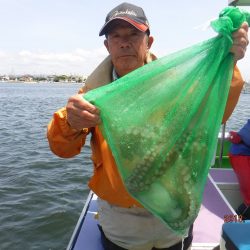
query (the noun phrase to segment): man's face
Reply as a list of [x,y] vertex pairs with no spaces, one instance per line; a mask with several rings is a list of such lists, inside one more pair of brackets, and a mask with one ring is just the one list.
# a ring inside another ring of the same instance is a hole
[[144,65],[147,53],[149,48],[150,48],[154,38],[148,36],[146,33],[140,31],[127,22],[122,20],[114,20],[110,25],[109,31],[107,36],[107,40],[103,41],[106,47],[111,56],[112,61],[116,71],[119,76],[122,76]]

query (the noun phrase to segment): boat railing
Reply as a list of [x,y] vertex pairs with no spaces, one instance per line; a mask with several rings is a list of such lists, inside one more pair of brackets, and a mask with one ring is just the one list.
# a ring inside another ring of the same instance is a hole
[[92,199],[93,193],[91,190],[87,198],[85,205],[79,218],[76,226],[73,232],[72,236],[68,245],[66,249],[67,250],[73,250],[79,234],[83,223],[84,221],[84,217],[85,217],[87,213],[86,212],[88,211],[91,199]]

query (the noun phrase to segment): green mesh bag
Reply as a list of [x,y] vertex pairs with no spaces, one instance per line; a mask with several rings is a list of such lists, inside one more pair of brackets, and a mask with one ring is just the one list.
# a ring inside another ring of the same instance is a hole
[[232,45],[231,33],[239,28],[243,21],[249,19],[247,14],[235,7],[227,7],[220,14],[218,20],[212,22],[212,26],[220,34],[216,37],[152,62],[128,74],[112,83],[88,92],[84,97],[100,109],[102,122],[100,128],[110,147],[126,189],[137,200],[148,210],[158,217],[171,229],[178,234],[184,234],[197,217],[200,207],[209,167],[215,150],[219,130],[226,103],[233,70],[233,56],[229,51]]

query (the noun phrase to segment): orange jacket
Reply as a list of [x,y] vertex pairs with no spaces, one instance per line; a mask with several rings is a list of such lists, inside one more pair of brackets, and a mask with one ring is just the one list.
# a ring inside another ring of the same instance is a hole
[[[113,157],[108,145],[98,127],[86,129],[84,129],[80,132],[71,128],[67,122],[66,115],[66,109],[62,108],[55,113],[53,118],[48,126],[47,136],[51,150],[58,156],[66,158],[72,157],[80,153],[85,141],[87,134],[91,133],[92,135],[91,139],[92,157],[94,168],[94,173],[89,182],[89,187],[101,198],[109,202],[109,203],[123,207],[141,206],[137,201],[130,196],[126,190],[119,174]],[[110,57],[107,57],[88,78],[84,87],[78,93],[83,93],[89,90],[111,82],[112,68]],[[237,103],[243,85],[243,81],[240,74],[239,70],[235,67],[227,104],[223,120],[223,123],[228,119]],[[156,58],[151,54],[147,62]]]

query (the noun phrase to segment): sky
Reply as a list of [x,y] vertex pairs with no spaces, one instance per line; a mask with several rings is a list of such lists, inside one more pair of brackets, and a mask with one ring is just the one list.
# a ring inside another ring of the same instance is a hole
[[[108,54],[103,44],[104,38],[98,36],[99,31],[103,25],[107,12],[122,2],[115,0],[5,0],[0,0],[0,75],[7,74],[31,74],[35,75],[44,74],[78,74],[87,76]],[[179,1],[161,0],[132,0],[128,2],[141,6],[144,10],[150,23],[151,33],[154,37],[154,43],[151,49],[158,57],[164,56],[202,41],[217,35],[209,26],[209,22],[213,19],[218,17],[220,11],[227,6],[228,0],[195,0],[191,1],[183,0]],[[248,49],[245,58],[238,63],[243,76],[246,80],[250,79],[250,49]]]

